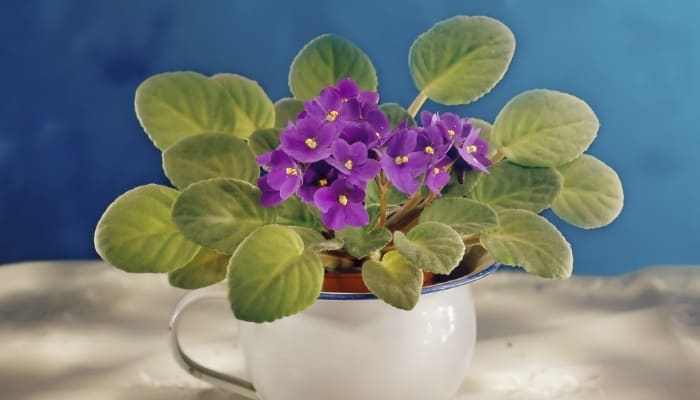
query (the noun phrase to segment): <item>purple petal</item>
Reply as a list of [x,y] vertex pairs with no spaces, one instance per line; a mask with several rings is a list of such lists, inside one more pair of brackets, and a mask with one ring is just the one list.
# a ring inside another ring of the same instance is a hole
[[342,205],[338,203],[338,207],[333,207],[329,209],[321,215],[324,225],[333,230],[340,230],[345,227],[345,213]]
[[344,207],[345,215],[345,221],[347,225],[359,227],[366,226],[369,222],[369,217],[367,211],[364,206],[360,203],[349,203]]
[[326,212],[334,207],[338,204],[338,194],[333,191],[331,187],[325,187],[317,190],[314,195],[314,202],[318,208],[322,212]]
[[433,118],[434,114],[429,111],[425,110],[420,113],[420,115],[421,125],[424,127],[428,127],[432,125],[433,125]]
[[368,157],[368,148],[364,143],[360,142],[356,142],[351,145],[349,151],[350,149],[350,154],[348,158],[352,160],[355,164],[359,165],[363,164],[367,161]]
[[272,189],[267,183],[266,177],[258,178],[257,184],[261,191],[261,204],[265,207],[270,207],[275,206],[281,203],[284,199],[280,195],[279,191]]
[[359,93],[359,89],[357,85],[352,78],[345,78],[340,80],[336,86],[337,91],[343,100],[348,100],[357,97]]

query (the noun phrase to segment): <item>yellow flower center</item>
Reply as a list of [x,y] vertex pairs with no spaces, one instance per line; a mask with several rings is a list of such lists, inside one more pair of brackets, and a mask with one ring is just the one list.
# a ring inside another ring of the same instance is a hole
[[433,168],[433,173],[436,175],[440,173],[440,169],[436,167]]
[[467,152],[471,153],[475,153],[477,151],[477,147],[475,145],[471,145],[466,147]]
[[426,146],[424,150],[426,154],[433,155],[435,154],[435,152],[434,148],[430,146]]
[[288,167],[286,169],[286,173],[287,175],[291,175],[295,176],[298,175],[298,172],[296,168]]
[[406,163],[409,161],[408,157],[404,155],[405,156],[397,156],[394,161],[396,165],[401,165]]
[[326,187],[328,184],[328,180],[326,178],[322,178],[318,180],[318,186],[321,187]]
[[454,137],[455,135],[455,131],[451,129],[448,129],[447,132],[450,137]]
[[318,144],[315,139],[311,138],[307,138],[305,141],[305,143],[310,149],[314,149],[316,148]]
[[338,111],[334,110],[331,110],[326,117],[326,120],[331,122],[334,121],[335,121],[339,114]]
[[379,139],[381,139],[381,134],[379,132],[375,132],[375,136]]
[[344,195],[340,195],[338,198],[338,202],[342,205],[344,206],[347,205],[348,201],[348,198]]
[[352,160],[347,160],[344,164],[345,167],[349,170],[351,170],[353,168],[353,164]]

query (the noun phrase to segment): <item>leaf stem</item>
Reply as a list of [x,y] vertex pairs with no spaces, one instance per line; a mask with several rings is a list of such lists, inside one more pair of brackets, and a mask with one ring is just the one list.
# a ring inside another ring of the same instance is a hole
[[499,162],[505,158],[505,154],[499,150],[498,150],[491,160],[493,164],[495,164]]
[[465,245],[466,246],[478,244],[480,243],[480,236],[477,234],[469,234],[471,235],[467,235],[463,236],[463,241]]
[[414,119],[416,115],[420,109],[427,99],[428,97],[421,91],[413,101],[407,110],[408,114]]

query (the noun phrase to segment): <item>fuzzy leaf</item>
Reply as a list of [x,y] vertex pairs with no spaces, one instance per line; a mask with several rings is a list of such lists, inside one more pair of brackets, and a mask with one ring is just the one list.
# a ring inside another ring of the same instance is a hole
[[353,43],[346,39],[336,35],[326,34],[318,37],[307,43],[294,59],[290,68],[289,81],[290,90],[296,99],[307,100],[316,97],[324,87],[335,85],[342,79],[348,77],[352,78],[362,90],[377,91],[377,77],[375,69],[367,55]]
[[412,76],[417,88],[433,101],[447,105],[467,104],[485,95],[501,80],[507,70],[514,53],[515,39],[511,31],[501,22],[488,17],[474,16],[456,16],[438,23],[417,38],[411,47],[409,54],[409,65]]
[[249,138],[248,144],[253,153],[257,156],[261,155],[261,154],[275,150],[279,146],[280,140],[280,129],[274,128],[256,130]]
[[553,203],[552,208],[556,215],[571,224],[585,229],[601,227],[607,225],[617,218],[622,209],[624,201],[624,195],[621,182],[616,172],[604,163],[596,158],[588,155],[584,155],[578,159],[570,163],[557,168],[563,178],[563,186],[560,193]]
[[421,270],[413,266],[396,251],[391,251],[385,254],[381,262],[373,260],[369,260],[365,261],[362,267],[362,274],[363,280],[370,291],[382,300],[395,307],[406,310],[410,310],[414,308],[419,299],[423,281],[423,274]]
[[490,168],[490,174],[484,174],[472,191],[470,195],[473,199],[489,205],[497,210],[507,208],[524,209],[538,213],[551,206],[561,187],[561,177],[553,168],[535,167],[537,168],[519,166],[504,160]]
[[406,235],[399,231],[394,231],[394,244],[396,248],[407,261],[416,267],[431,272],[439,274],[449,274],[454,268],[458,266],[465,252],[465,246],[461,235],[447,225],[436,222],[425,222],[414,227]]
[[273,223],[276,216],[273,209],[263,207],[260,202],[260,192],[258,188],[246,182],[228,178],[218,178],[209,180],[197,182],[184,189],[173,205],[172,218],[179,229],[187,238],[206,247],[228,254],[232,254],[238,246],[251,232],[264,225]]
[[407,111],[400,105],[396,103],[384,103],[379,106],[380,110],[386,115],[389,121],[391,129],[395,129],[399,124],[406,120],[408,121],[408,126],[415,126],[416,124],[415,119],[409,115]]
[[498,213],[499,221],[499,227],[481,234],[481,243],[496,261],[506,265],[523,267],[526,271],[535,275],[547,278],[564,279],[571,275],[573,268],[573,257],[571,247],[559,231],[546,219],[534,213],[524,210],[504,210]]
[[184,265],[195,256],[199,247],[181,234],[171,220],[170,216],[173,203],[178,195],[177,190],[154,184],[134,188],[118,197],[107,209],[98,222],[95,234],[95,248],[100,257],[117,268],[130,272],[169,272]]
[[235,107],[234,111],[236,115],[236,129],[234,135],[245,138],[249,137],[254,131],[261,129],[274,127],[275,119],[275,110],[272,102],[264,91],[257,82],[236,74],[223,73],[212,76],[212,79],[221,85],[233,100]]
[[163,166],[166,175],[175,186],[182,189],[197,181],[221,177],[234,178],[254,183],[258,180],[260,170],[255,162],[253,154],[244,140],[227,134],[209,133],[184,138],[163,152]]
[[475,234],[494,227],[498,225],[497,213],[489,206],[483,203],[469,199],[457,198],[443,198],[436,200],[422,212],[419,222],[438,222],[449,226],[462,235],[466,235]]
[[237,134],[239,131],[236,112],[232,112],[236,107],[235,102],[217,82],[203,75],[193,72],[171,72],[156,75],[147,79],[137,88],[135,101],[137,117],[149,137],[160,150],[164,150],[185,137],[207,132]]
[[345,249],[354,257],[359,258],[365,257],[374,251],[380,250],[392,240],[392,232],[385,228],[371,229],[364,228],[348,227],[336,232],[336,236],[343,241]]
[[311,251],[305,251],[303,240],[293,229],[278,225],[268,225],[255,230],[242,242],[231,258],[228,275],[229,291],[229,298],[232,310],[237,319],[254,322],[267,322],[300,312],[312,304],[320,296],[324,270],[318,255]]
[[172,286],[184,289],[196,289],[209,286],[219,282],[225,279],[230,256],[223,254],[205,248],[201,248],[195,257],[182,267],[168,274],[168,278],[169,282]]
[[279,128],[281,129],[286,128],[289,122],[296,123],[297,115],[304,109],[304,102],[293,98],[283,98],[274,103],[275,115],[275,128]]
[[583,101],[575,96],[551,90],[538,89],[522,93],[510,101],[497,116],[491,135],[491,143],[511,161],[524,166],[541,167],[555,167],[575,160],[587,149],[596,137],[599,126],[598,120],[592,109]]

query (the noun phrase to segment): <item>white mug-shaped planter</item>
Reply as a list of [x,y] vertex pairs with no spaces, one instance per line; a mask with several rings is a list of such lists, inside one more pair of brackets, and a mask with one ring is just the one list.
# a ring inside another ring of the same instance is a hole
[[495,271],[499,265],[494,265],[477,273],[424,287],[419,301],[412,311],[404,311],[391,307],[370,294],[337,293],[323,292],[318,301],[301,313],[269,323],[238,322],[239,340],[252,382],[203,367],[184,353],[178,339],[178,324],[184,310],[193,303],[214,298],[226,301],[225,287],[194,291],[186,295],[178,304],[170,321],[172,350],[178,363],[191,374],[203,380],[251,399],[274,400],[448,400],[458,391],[472,358],[476,337],[475,309],[469,284]]

